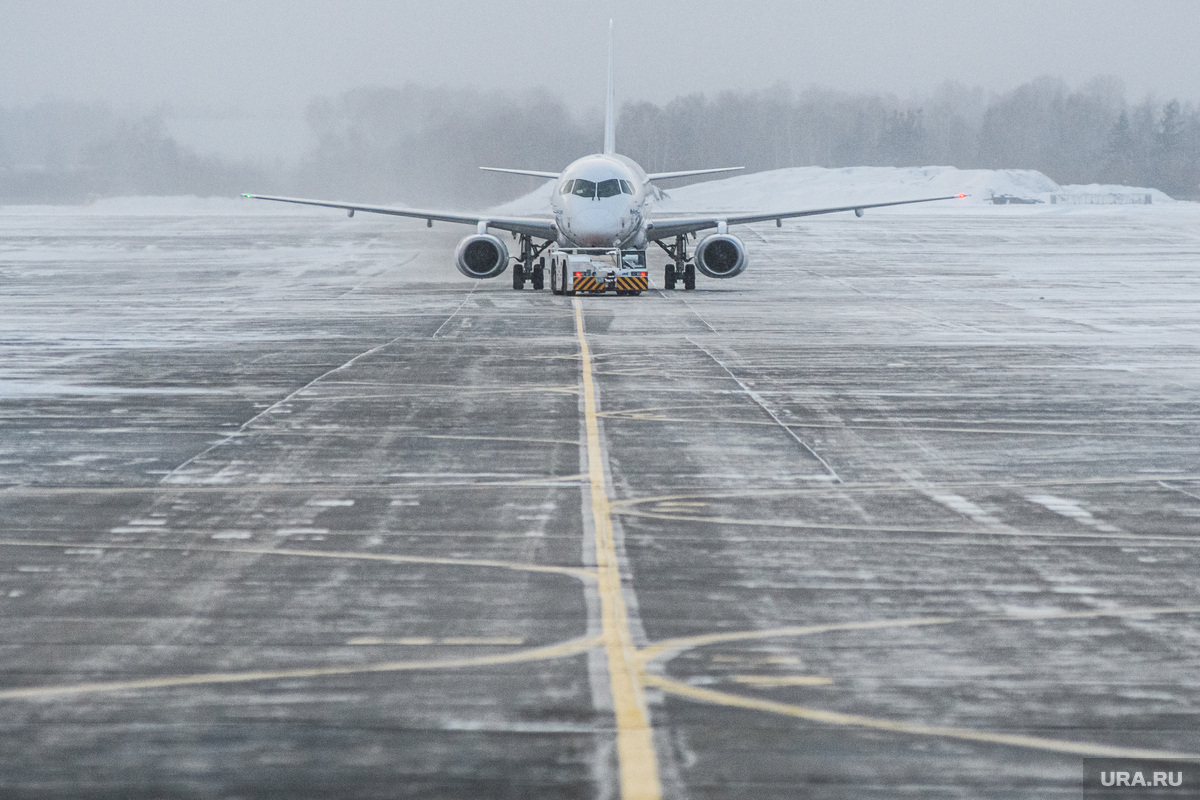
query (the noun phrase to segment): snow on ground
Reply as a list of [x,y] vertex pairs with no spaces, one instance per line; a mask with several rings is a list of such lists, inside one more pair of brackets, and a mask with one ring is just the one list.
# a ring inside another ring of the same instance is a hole
[[[654,206],[659,213],[703,211],[753,211],[812,208],[966,193],[969,197],[964,202],[972,205],[991,204],[993,195],[1007,195],[1038,200],[1048,204],[1049,196],[1057,194],[1152,194],[1154,203],[1175,202],[1159,190],[1121,186],[1061,186],[1037,170],[961,170],[953,167],[931,166],[908,168],[876,167],[849,167],[845,168],[799,167],[762,172],[697,183],[667,191],[666,197]],[[497,208],[507,213],[527,214],[548,212],[551,181],[532,192]]]

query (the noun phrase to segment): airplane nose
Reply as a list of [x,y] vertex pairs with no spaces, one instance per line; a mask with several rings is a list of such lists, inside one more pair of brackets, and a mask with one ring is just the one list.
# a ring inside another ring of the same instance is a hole
[[576,214],[571,221],[570,232],[575,241],[582,246],[589,247],[611,247],[614,241],[623,231],[618,227],[619,219],[615,219],[609,214],[597,212],[589,209]]

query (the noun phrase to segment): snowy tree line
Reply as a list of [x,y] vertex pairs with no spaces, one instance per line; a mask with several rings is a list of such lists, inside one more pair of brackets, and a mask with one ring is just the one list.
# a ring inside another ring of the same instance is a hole
[[1200,107],[1150,98],[1130,105],[1118,81],[1099,78],[1074,91],[1058,78],[1041,78],[1003,94],[988,96],[981,90],[949,83],[919,102],[904,103],[881,95],[856,95],[810,90],[795,95],[784,87],[755,94],[723,94],[711,99],[700,96],[682,97],[661,108],[642,103],[625,108],[626,147],[650,168],[686,162],[708,164],[736,162],[755,170],[812,164],[826,166],[899,166],[948,165],[964,168],[1029,168],[1041,171],[1060,183],[1119,183],[1154,187],[1181,195],[1200,195]]
[[[598,150],[602,124],[598,110],[573,115],[561,100],[541,90],[512,97],[411,85],[403,88],[360,89],[310,103],[307,116],[316,144],[295,165],[244,165],[192,152],[169,136],[160,116],[127,117],[100,106],[45,103],[31,108],[0,110],[0,202],[78,201],[89,196],[125,194],[233,194],[247,188],[412,203],[488,205],[536,186],[538,181],[479,172],[479,165],[555,170],[582,154]],[[1149,97],[1131,104],[1117,80],[1098,78],[1077,89],[1048,76],[996,95],[950,83],[920,99],[905,102],[889,95],[844,93],[813,88],[797,92],[781,86],[762,91],[683,96],[663,105],[637,101],[621,107],[617,147],[652,171],[734,165],[757,171],[793,166],[950,165],[966,168],[1033,168],[1062,183],[1120,183],[1158,188],[1177,196],[1200,196],[1200,109],[1195,104]]]

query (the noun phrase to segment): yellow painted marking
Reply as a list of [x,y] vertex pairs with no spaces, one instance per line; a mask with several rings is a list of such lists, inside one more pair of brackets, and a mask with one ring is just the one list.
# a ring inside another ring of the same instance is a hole
[[[672,411],[685,408],[710,408],[705,406],[657,406],[653,407],[648,407],[611,410],[597,413],[597,416],[601,418],[610,418],[619,419],[628,415],[645,414],[649,414],[653,412]],[[735,406],[713,406],[717,408],[724,407],[732,408]]]
[[[525,572],[560,574],[583,580],[597,580],[597,572],[585,568],[539,565],[484,559],[461,559],[334,551],[317,551],[281,548],[228,547],[174,545],[161,545],[88,542],[87,547],[106,549],[180,551],[283,556],[348,560],[382,561],[390,563],[480,567],[486,567]],[[7,540],[0,540],[0,546],[77,548],[79,544]]]
[[[701,701],[781,714],[829,724],[871,728],[893,732],[944,737],[1098,757],[1179,759],[1200,758],[1196,755],[1086,743],[1063,741],[1025,735],[992,733],[967,729],[900,722],[858,715],[853,715],[751,698],[696,687],[643,671],[643,682],[671,693]],[[638,655],[644,669],[653,662],[664,662],[691,648],[717,644],[789,636],[801,636],[840,631],[871,630],[980,622],[1030,622],[1054,620],[1200,613],[1200,607],[1176,607],[1135,608],[1085,612],[1070,612],[1030,615],[1008,615],[965,617],[932,617],[793,627],[692,636],[661,641],[640,651]]]
[[481,436],[457,435],[441,434],[443,435],[426,434],[424,435],[403,435],[397,438],[419,438],[476,441],[515,442],[537,444],[561,444],[573,446],[578,446],[579,442],[566,440],[537,438]]
[[794,686],[810,686],[829,685],[833,683],[831,678],[819,676],[779,676],[757,675],[735,675],[732,679],[739,683],[766,688]]
[[929,617],[895,620],[888,620],[803,626],[792,626],[761,630],[740,631],[699,635],[661,640],[641,650],[638,655],[643,667],[659,661],[668,661],[683,652],[699,647],[769,638],[794,637],[837,631],[870,630],[885,628],[914,627],[926,625],[939,625],[965,621],[970,618],[942,617]]
[[[954,433],[1021,436],[1114,438],[1123,439],[1196,439],[1195,434],[1149,433],[1128,433],[1104,431],[1081,431],[1025,430],[1021,429],[932,426],[903,426],[880,424],[842,424],[790,422],[782,423],[785,428],[852,431],[880,431],[898,433],[921,432]],[[639,419],[691,426],[704,425],[739,425],[772,426],[781,424],[773,421],[701,418],[696,419],[662,416],[646,416]],[[702,375],[697,371],[685,372],[681,371],[677,374]],[[614,417],[622,412],[613,412]]]
[[582,637],[547,646],[514,652],[462,658],[386,662],[366,665],[338,666],[271,671],[256,671],[200,674],[57,686],[20,688],[0,691],[0,700],[39,699],[73,695],[220,684],[244,683],[257,681],[314,678],[333,676],[420,670],[451,669],[526,662],[566,657],[585,652],[603,643],[602,637]]
[[[504,394],[521,393],[532,391],[548,391],[578,394],[578,387],[574,385],[539,384],[482,386],[451,383],[445,384],[427,383],[423,384],[404,384],[404,391],[390,391],[386,394],[363,396],[368,398],[389,397],[398,398],[424,396],[419,390],[426,390],[444,395],[448,391],[452,391],[455,395],[471,393],[475,394],[484,393]],[[388,381],[323,381],[321,386],[374,386],[394,390],[395,384]],[[359,395],[337,396],[318,395],[314,399],[322,400],[329,399],[356,399]]]
[[817,522],[793,519],[742,518],[688,514],[683,507],[677,512],[670,508],[663,511],[635,509],[626,507],[612,509],[613,513],[625,516],[736,526],[889,533],[907,533],[950,536],[1028,538],[1055,538],[1129,542],[1134,543],[1144,542],[1197,543],[1196,536],[1157,535],[1129,533],[1030,531],[1003,529],[981,529],[918,527],[895,525],[866,525],[853,523]]
[[428,637],[358,637],[347,641],[347,645],[359,646],[364,645],[408,645],[412,646],[449,645],[515,646],[524,644],[524,639],[520,637],[446,637],[439,639]]
[[1195,759],[1198,755],[1079,742],[1072,742],[1025,735],[996,733],[959,728],[900,722],[866,716],[827,711],[793,704],[739,696],[735,694],[696,687],[681,682],[650,674],[644,676],[645,682],[666,692],[700,701],[779,714],[827,724],[867,728],[899,733],[941,737],[1095,757],[1156,759]]
[[[307,495],[319,491],[387,492],[393,490],[419,488],[431,491],[458,491],[467,489],[577,481],[586,480],[586,475],[574,474],[561,476],[550,475],[509,480],[470,481],[445,479],[434,482],[413,481],[382,483],[322,483],[312,482],[286,484],[274,483],[247,484],[195,483],[171,483],[163,485],[118,487],[86,487],[11,486],[0,488],[0,496],[113,495],[163,495],[215,493],[246,494],[294,493]],[[570,442],[576,447],[579,442]]]
[[[616,509],[659,503],[670,500],[735,499],[773,497],[788,497],[801,495],[856,492],[875,493],[891,492],[914,493],[912,483],[873,481],[829,485],[828,481],[821,481],[813,485],[783,489],[752,489],[698,494],[691,492],[611,501],[611,506]],[[1139,475],[1092,478],[1015,481],[1004,480],[948,481],[929,484],[926,488],[944,490],[962,490],[974,488],[1024,490],[1040,487],[1118,486],[1125,484],[1137,486],[1165,481],[1186,483],[1200,481],[1200,475]]]
[[600,444],[599,425],[590,351],[585,332],[581,301],[575,298],[574,304],[577,337],[580,346],[590,495],[594,529],[596,569],[601,610],[602,636],[606,653],[616,721],[616,738],[621,796],[623,800],[659,800],[661,793],[657,760],[636,649],[633,644],[622,589],[620,569],[615,545]]

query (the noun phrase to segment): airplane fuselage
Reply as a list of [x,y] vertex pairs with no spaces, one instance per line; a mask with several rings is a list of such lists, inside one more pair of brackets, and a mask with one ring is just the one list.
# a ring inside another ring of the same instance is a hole
[[558,245],[566,247],[597,248],[642,248],[646,247],[645,210],[652,191],[646,172],[633,160],[618,154],[594,154],[575,160],[563,170],[552,190],[551,203],[558,232]]

